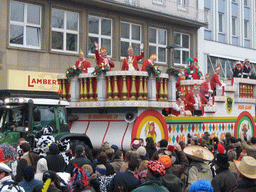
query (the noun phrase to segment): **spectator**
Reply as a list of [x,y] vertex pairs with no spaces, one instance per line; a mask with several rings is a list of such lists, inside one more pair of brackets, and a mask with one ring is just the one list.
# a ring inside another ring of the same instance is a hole
[[190,192],[214,192],[214,191],[209,181],[203,180],[199,180],[201,181],[196,181],[195,183],[191,185],[190,190]]
[[114,149],[110,148],[105,151],[105,152],[108,158],[107,161],[110,162],[111,161],[113,156],[115,152]]
[[228,156],[225,154],[218,154],[215,160],[214,161],[216,172],[217,175],[214,177],[211,183],[213,188],[214,188],[214,192],[228,192],[233,188],[236,186],[236,179],[234,175],[229,171],[229,167]]
[[182,192],[183,184],[181,180],[173,174],[171,170],[172,160],[169,156],[166,155],[162,155],[159,159],[158,161],[164,165],[166,173],[162,178],[161,176],[162,183],[163,181],[163,186],[165,186],[169,191],[176,192]]
[[23,159],[20,159],[17,166],[15,179],[14,179],[17,183],[22,181],[24,179],[23,172],[24,174],[24,170],[28,165],[27,160]]
[[232,174],[235,174],[233,175],[237,178],[238,171],[237,170],[233,161],[237,159],[237,153],[232,149],[231,149],[227,152],[229,164],[229,169]]
[[120,169],[120,172],[124,172],[128,169],[128,165],[131,160],[132,160],[132,156],[134,152],[130,150],[131,151],[127,151],[125,155],[125,162]]
[[248,145],[244,139],[243,132],[240,132],[240,136],[242,143],[242,149],[245,150],[246,150],[247,155],[250,156],[254,157],[256,160],[256,138],[254,137],[251,138],[251,145]]
[[148,176],[149,180],[145,182],[139,187],[133,190],[133,192],[160,192],[158,191],[164,192],[168,192],[168,190],[166,187],[162,186],[161,177],[163,177],[165,174],[166,173],[164,165],[157,161],[151,161],[153,160],[149,161],[147,165],[148,167]]
[[114,162],[110,163],[114,169],[114,172],[117,173],[119,172],[121,168],[124,163],[123,158],[123,153],[119,150],[120,151],[116,151],[115,155],[113,157],[113,161]]
[[11,174],[11,170],[8,166],[3,163],[0,163],[0,191],[6,191],[21,192],[25,192],[25,190],[20,186],[12,180]]
[[186,146],[185,142],[184,141],[180,141],[179,144],[181,146],[181,150],[183,150]]
[[107,163],[107,156],[105,152],[101,152],[97,157],[97,165],[101,164],[105,165],[106,169],[106,176],[112,175],[116,172],[114,172],[114,168],[112,166],[108,161]]
[[148,154],[148,158],[151,159],[155,151],[156,152],[157,151],[155,145],[154,141],[152,137],[147,137],[146,140],[146,146],[145,146],[147,154]]
[[34,179],[34,171],[32,166],[27,166],[24,170],[24,180],[19,183],[19,185],[21,185],[24,189],[27,192],[32,192],[34,188],[40,185],[42,185],[42,181],[41,181]]
[[84,147],[81,145],[77,145],[75,148],[75,155],[76,155],[74,159],[70,161],[67,167],[66,172],[70,173],[72,177],[72,172],[74,168],[74,163],[75,163],[79,166],[77,167],[81,167],[85,164],[87,164],[91,165],[91,161],[85,157]]
[[242,180],[238,181],[237,186],[230,191],[233,192],[252,192],[256,191],[256,160],[252,157],[248,156],[244,156],[241,161],[234,160],[234,162],[239,173],[238,174],[238,178]]
[[87,175],[89,176],[89,182],[90,180],[89,187],[92,192],[96,191],[97,192],[99,191],[99,181],[97,179],[97,175],[95,174],[93,174],[93,170],[91,166],[92,165],[86,164],[82,166],[82,167]]
[[101,145],[101,151],[105,151],[104,152],[109,149],[112,147],[110,147],[108,142],[103,142]]
[[207,149],[203,148],[205,147],[197,146],[189,146],[185,148],[184,151],[192,160],[188,172],[188,184],[187,191],[188,191],[191,185],[197,181],[202,180],[207,180],[211,182],[213,177],[212,174],[212,172],[209,165],[203,162],[206,161],[211,161],[214,159],[214,155]]
[[21,146],[23,157],[22,155],[21,159],[25,159],[27,161],[28,165],[28,166],[32,166],[34,169],[35,170],[36,170],[38,159],[39,161],[39,155],[32,151],[31,152],[31,147],[29,143],[23,143]]
[[21,138],[18,140],[17,147],[18,158],[19,160],[22,156],[22,152],[21,145],[24,143],[26,143],[26,140],[23,138]]
[[60,153],[58,145],[55,143],[51,143],[49,147],[49,153],[45,158],[47,162],[48,171],[49,170],[56,172],[63,172],[65,169],[67,165],[63,157]]
[[139,140],[135,138],[133,141],[133,142],[131,146],[132,151],[133,150],[137,150],[141,145],[140,141]]
[[144,146],[140,146],[136,151],[136,152],[140,157],[141,160],[147,160],[148,159],[146,150]]
[[141,146],[144,146],[144,142],[143,138],[139,138],[139,143],[140,141]]
[[115,175],[112,175],[106,176],[106,169],[105,165],[101,164],[100,164],[98,165],[97,165],[95,169],[96,171],[97,178],[99,183],[99,188],[100,192],[107,192],[107,189],[114,176]]
[[165,151],[167,151],[168,141],[164,139],[163,138],[160,142],[160,149],[158,151],[158,156],[160,157],[162,155],[167,155]]
[[134,176],[137,172],[140,164],[139,160],[135,159],[134,159],[129,162],[129,166],[127,171],[122,173],[117,173],[110,184],[108,192],[109,191],[117,192],[121,191],[125,192],[129,192],[138,187],[139,183],[139,179],[138,179]]
[[118,151],[118,146],[113,144],[112,146],[111,144],[111,148],[114,149],[115,152]]
[[37,164],[36,174],[35,175],[35,179],[42,181],[43,179],[43,173],[47,171],[48,171],[47,160],[45,158],[41,158],[41,160],[40,158]]
[[234,137],[230,137],[229,139],[229,143],[227,147],[226,148],[227,151],[231,149],[234,149],[236,152],[238,157],[239,156],[240,156],[241,151],[242,153],[241,143],[242,142],[240,142]]

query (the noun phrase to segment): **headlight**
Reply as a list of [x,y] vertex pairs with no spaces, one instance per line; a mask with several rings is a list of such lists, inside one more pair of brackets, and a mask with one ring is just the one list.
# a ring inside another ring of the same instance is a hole
[[5,104],[10,102],[10,99],[8,98],[7,97],[4,101]]
[[28,132],[29,130],[29,128],[27,127],[25,127],[25,132]]

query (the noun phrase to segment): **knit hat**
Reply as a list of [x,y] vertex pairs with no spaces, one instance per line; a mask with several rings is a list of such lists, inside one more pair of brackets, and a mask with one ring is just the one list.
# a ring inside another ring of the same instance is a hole
[[101,175],[105,175],[106,173],[106,169],[105,165],[101,164],[100,164],[96,166],[95,171],[99,172]]
[[132,149],[138,149],[141,145],[140,141],[137,139],[133,141],[132,145]]
[[111,145],[111,148],[115,150],[116,152],[118,150],[118,146],[116,145]]
[[216,158],[214,159],[214,163],[219,166],[219,167],[224,169],[228,169],[229,166],[228,157],[226,154],[217,154]]
[[208,181],[204,180],[200,180],[198,181],[197,181],[191,185],[191,187],[189,189],[190,192],[212,192],[214,191],[212,185],[211,187],[211,183]]
[[194,62],[198,62],[198,60],[195,56],[193,59]]
[[194,60],[192,58],[188,58],[187,61],[187,63],[191,62],[189,63],[194,63]]
[[151,160],[151,161],[148,162],[147,165],[149,171],[153,176],[158,177],[164,176],[166,172],[165,170],[165,166],[161,163],[160,162]]
[[82,167],[85,171],[87,173],[90,175],[93,173],[93,169],[92,169],[91,165],[87,164],[84,164]]
[[225,150],[226,149],[222,146],[224,145],[218,144],[217,147],[218,151],[220,154],[224,154]]
[[163,156],[159,157],[158,161],[164,165],[165,169],[169,168],[172,164],[172,159],[167,155],[161,155]]
[[167,150],[173,152],[174,152],[175,149],[173,145],[168,145]]
[[143,156],[143,158],[146,154],[146,150],[145,147],[141,146],[136,150],[136,152],[139,156]]
[[49,149],[49,153],[52,154],[59,154],[60,153],[58,145],[56,143],[52,143],[51,145],[50,143]]

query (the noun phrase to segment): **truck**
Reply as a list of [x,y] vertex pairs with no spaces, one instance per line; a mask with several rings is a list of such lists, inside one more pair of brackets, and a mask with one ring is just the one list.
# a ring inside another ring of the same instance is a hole
[[0,143],[16,144],[20,138],[24,138],[32,145],[30,146],[35,146],[35,138],[40,131],[44,126],[51,126],[53,129],[53,134],[56,140],[61,141],[65,139],[70,139],[71,142],[78,140],[83,142],[91,148],[93,148],[92,144],[89,138],[86,134],[70,133],[69,124],[67,117],[66,107],[70,103],[67,101],[62,101],[58,99],[37,98],[21,97],[6,97],[1,103],[1,108],[0,113],[1,117],[0,124]]

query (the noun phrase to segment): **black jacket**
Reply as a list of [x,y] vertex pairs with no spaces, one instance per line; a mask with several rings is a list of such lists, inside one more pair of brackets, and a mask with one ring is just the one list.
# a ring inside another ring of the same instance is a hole
[[54,154],[56,155],[49,155],[45,157],[47,161],[48,170],[50,170],[56,172],[63,172],[65,169],[67,165],[62,155],[58,154]]
[[85,164],[87,164],[91,165],[91,161],[84,156],[78,156],[80,157],[75,157],[74,159],[70,161],[66,169],[66,173],[67,172],[71,174],[74,168],[74,163],[75,163],[79,166],[77,167],[81,167]]

